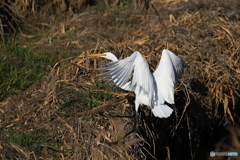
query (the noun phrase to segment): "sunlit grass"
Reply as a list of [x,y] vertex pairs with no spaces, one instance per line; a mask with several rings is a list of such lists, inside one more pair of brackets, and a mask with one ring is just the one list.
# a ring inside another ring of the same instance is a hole
[[62,53],[58,53],[56,54],[45,51],[39,50],[33,50],[25,48],[11,40],[8,40],[6,43],[0,42],[0,98],[0,102],[8,97],[28,88],[32,83],[38,80],[44,76],[48,71],[50,67],[48,66],[53,66],[57,61],[67,56]]

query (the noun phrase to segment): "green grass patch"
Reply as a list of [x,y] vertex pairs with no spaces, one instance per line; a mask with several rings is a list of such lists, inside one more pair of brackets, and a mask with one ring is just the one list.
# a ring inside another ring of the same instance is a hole
[[56,150],[59,150],[53,146],[47,145],[47,142],[53,138],[55,136],[50,136],[47,134],[47,130],[43,128],[41,128],[27,134],[23,132],[17,131],[13,129],[9,129],[8,131],[5,131],[5,137],[4,139],[10,142],[18,145],[31,151],[34,151],[36,155],[41,155],[42,153],[42,149],[44,148],[48,148]]
[[96,9],[97,13],[105,13],[107,9],[107,6],[105,2],[103,1],[97,1],[96,5]]
[[34,82],[38,80],[44,76],[50,68],[47,66],[52,66],[58,61],[63,58],[68,56],[64,53],[48,52],[41,50],[37,50],[37,51],[25,48],[11,40],[7,40],[6,43],[0,42],[0,97],[0,101],[4,100],[4,99],[17,93],[22,90],[24,90],[30,86]]
[[[59,105],[58,113],[62,116],[68,117],[75,113],[84,111],[92,109],[94,107],[101,105],[106,101],[108,101],[115,98],[115,96],[109,93],[108,92],[114,92],[114,88],[112,86],[106,85],[100,82],[97,82],[88,87],[88,89],[77,88],[74,86],[69,86],[68,84],[62,83],[57,86],[57,91],[58,97],[60,100],[58,105]],[[107,91],[107,92],[102,92],[104,91],[102,90]]]
[[122,0],[124,1],[120,1],[120,6],[122,7],[115,6],[117,7],[113,9],[115,10],[119,10],[120,7],[121,10],[125,10],[134,9],[135,5],[134,7],[134,2],[131,0]]
[[64,155],[68,158],[70,158],[76,151],[72,148],[69,147],[65,152]]
[[87,8],[82,12],[79,15],[80,19],[81,18],[94,15],[103,14],[115,14],[119,12],[127,10],[134,9],[134,4],[132,0],[123,0],[125,1],[120,1],[118,5],[114,5],[111,3],[107,4],[107,2],[103,1],[96,1],[94,5],[91,7]]

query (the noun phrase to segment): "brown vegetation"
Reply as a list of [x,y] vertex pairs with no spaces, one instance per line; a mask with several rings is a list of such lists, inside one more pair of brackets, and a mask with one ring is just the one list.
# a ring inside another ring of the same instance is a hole
[[[209,1],[154,1],[148,4],[148,9],[144,10],[144,14],[132,9],[120,10],[115,12],[114,9],[121,7],[122,1],[103,1],[109,6],[104,13],[98,14],[86,15],[81,10],[83,6],[96,7],[88,1],[23,1],[15,1],[5,0],[2,4],[10,10],[9,14],[16,23],[25,26],[23,18],[27,18],[31,15],[30,19],[45,18],[62,14],[66,15],[59,24],[51,26],[50,22],[46,20],[46,25],[51,33],[41,35],[37,42],[25,44],[37,48],[56,48],[60,50],[84,50],[79,57],[68,58],[71,62],[64,65],[56,64],[48,75],[20,94],[9,98],[0,104],[1,130],[5,131],[10,128],[27,134],[33,131],[43,128],[47,129],[47,134],[53,136],[47,144],[55,148],[44,147],[40,158],[35,152],[4,140],[0,145],[0,159],[161,159],[206,159],[211,151],[239,151],[239,130],[238,121],[240,102],[240,29],[239,12],[240,2],[236,0],[222,1],[213,0]],[[69,110],[62,109],[60,104],[64,101],[61,96],[79,99],[71,96],[71,92],[86,91],[97,81],[96,73],[97,63],[103,63],[103,59],[91,59],[88,54],[109,51],[115,53],[120,59],[128,56],[134,51],[138,50],[144,55],[152,71],[156,68],[164,48],[170,49],[184,60],[186,64],[183,77],[177,86],[175,92],[176,102],[173,106],[174,112],[170,118],[164,119],[155,118],[147,107],[142,107],[138,113],[137,130],[125,137],[134,127],[134,119],[130,117],[134,114],[133,103],[134,96],[123,91],[116,89],[107,92],[115,98],[109,99],[102,99],[101,104],[86,111],[85,102],[80,102],[76,107]],[[19,32],[19,38],[25,42],[32,36],[25,32]],[[229,133],[231,141],[226,143],[226,137]],[[135,3],[135,8],[144,6]],[[32,27],[42,28],[37,25],[33,24]],[[21,19],[21,24],[16,19]],[[149,1],[141,1],[142,4]]]

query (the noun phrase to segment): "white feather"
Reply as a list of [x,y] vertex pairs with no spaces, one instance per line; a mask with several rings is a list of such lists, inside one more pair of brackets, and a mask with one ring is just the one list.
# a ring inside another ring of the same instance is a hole
[[118,60],[113,54],[109,52],[105,53],[106,56],[104,58],[110,59],[115,63],[108,63],[103,65],[112,65],[100,70],[105,70],[109,71],[100,75],[104,76],[106,77],[102,79],[110,79],[107,83],[113,82],[113,84],[125,90],[129,91],[133,91],[136,95],[135,104],[135,108],[137,112],[139,105],[143,104],[151,107],[153,113],[156,117],[165,118],[170,116],[173,110],[168,106],[164,103],[165,101],[171,104],[174,104],[174,86],[181,77],[184,67],[184,63],[181,58],[177,56],[172,52],[168,50],[164,49],[162,55],[159,66],[157,67],[156,71],[152,74],[149,69],[148,65],[145,60],[142,56],[138,51],[134,52],[131,56],[121,60],[116,61]]

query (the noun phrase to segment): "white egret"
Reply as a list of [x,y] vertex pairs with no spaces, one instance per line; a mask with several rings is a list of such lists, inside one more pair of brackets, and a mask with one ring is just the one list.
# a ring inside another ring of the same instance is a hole
[[142,56],[137,50],[131,56],[121,60],[118,60],[116,56],[110,52],[106,52],[102,54],[93,54],[88,56],[99,56],[108,59],[112,60],[114,62],[107,63],[102,65],[112,65],[105,68],[101,68],[97,70],[105,70],[109,71],[99,75],[100,76],[107,76],[100,80],[110,79],[107,83],[113,82],[113,84],[125,90],[134,92],[136,96],[135,99],[135,109],[137,113],[138,107],[143,104],[151,107],[153,114],[157,117],[161,118],[165,118],[170,116],[173,110],[169,106],[164,103],[165,101],[170,104],[174,104],[174,86],[181,77],[184,68],[184,64],[183,60],[172,52],[166,49],[165,48],[162,52],[160,63],[154,73],[151,73],[148,66],[146,62]]

